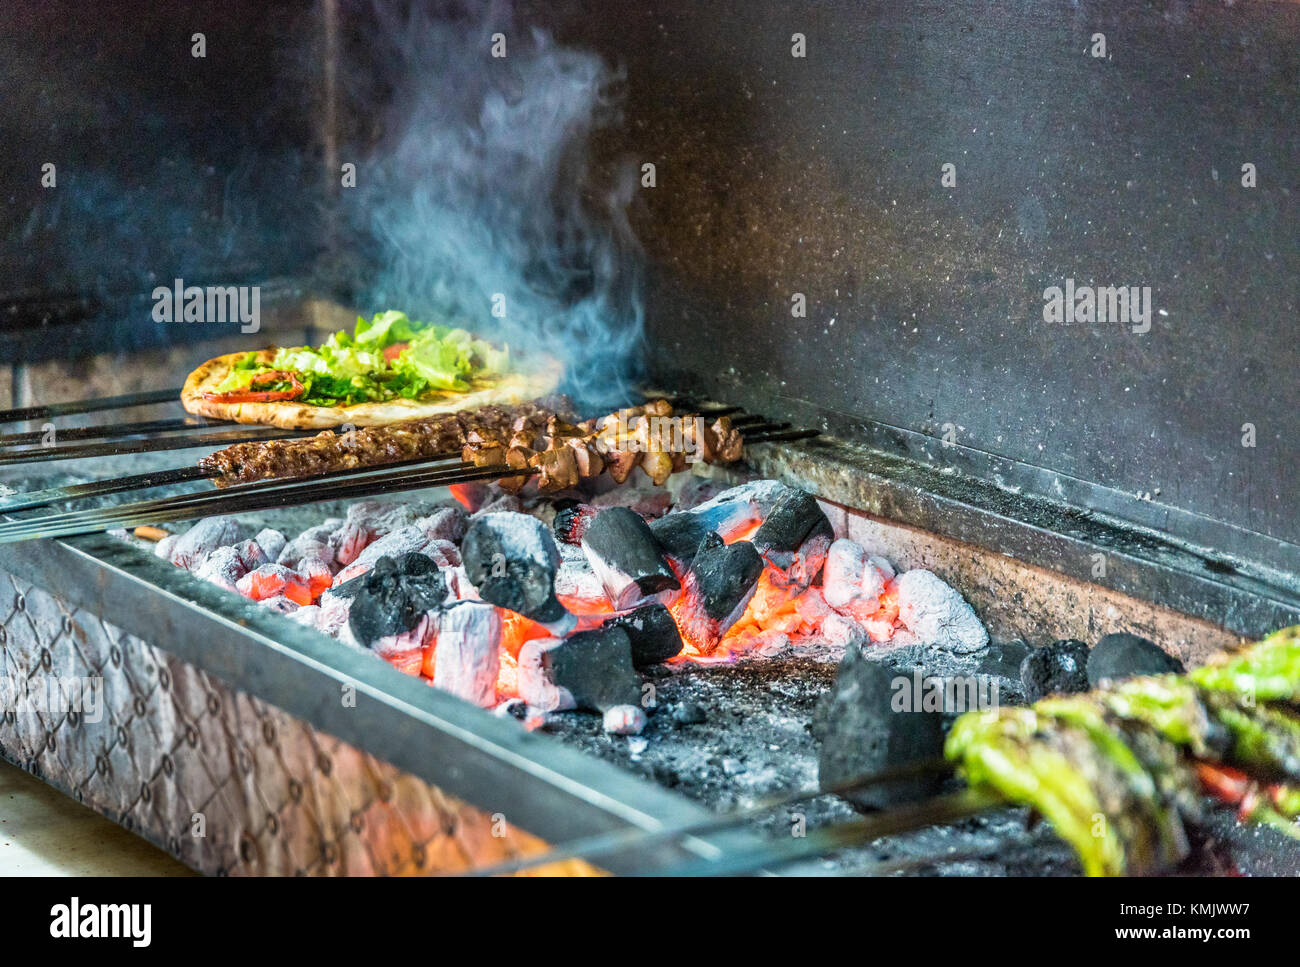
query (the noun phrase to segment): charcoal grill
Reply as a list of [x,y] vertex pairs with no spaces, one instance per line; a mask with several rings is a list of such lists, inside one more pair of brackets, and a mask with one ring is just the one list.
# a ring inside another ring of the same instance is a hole
[[[750,411],[819,435],[751,445],[737,474],[777,478],[817,494],[839,534],[862,538],[905,567],[928,567],[963,592],[996,640],[1095,639],[1120,627],[1148,636],[1188,662],[1300,620],[1300,538],[1295,467],[1297,227],[1292,167],[1300,6],[1265,2],[1149,4],[1088,0],[1063,10],[1048,2],[911,4],[520,2],[502,29],[520,50],[535,25],[615,66],[625,123],[595,124],[594,161],[653,166],[658,179],[627,207],[646,265],[642,389]],[[773,846],[782,818],[716,827],[724,806],[657,785],[637,763],[521,729],[202,582],[111,536],[93,534],[0,546],[5,675],[102,675],[115,699],[95,723],[15,705],[0,718],[0,753],[209,874],[454,872],[517,865],[554,847],[566,873],[779,870],[806,859]],[[385,135],[369,120],[408,109],[363,40],[392,22],[341,0],[299,5],[229,4],[209,40],[304,35],[311,56],[287,60],[268,44],[248,43],[220,80],[126,97],[128,118],[103,117],[102,92],[132,89],[127,79],[193,70],[187,39],[194,25],[143,0],[122,7],[153,32],[108,32],[92,71],[74,36],[47,37],[35,4],[15,3],[0,19],[19,47],[41,56],[42,102],[95,129],[5,140],[0,166],[30,229],[5,235],[0,297],[10,407],[162,389],[200,359],[249,345],[236,328],[155,325],[146,294],[157,279],[262,284],[262,342],[318,342],[394,279],[366,273],[374,236],[356,241],[338,166]],[[39,463],[0,454],[0,479],[32,486],[193,465],[192,451],[159,451],[180,414],[120,410],[137,431],[113,462]],[[1069,279],[1152,285],[1157,309],[1149,331],[1042,323],[1042,291]],[[120,182],[147,142],[181,161],[149,169],[152,207]],[[1049,839],[1019,840],[1004,816],[982,832],[1012,851],[1049,850]],[[65,196],[37,187],[46,155],[58,160]],[[29,102],[0,109],[0,126],[22,132]],[[93,431],[71,430],[59,443],[96,455]],[[185,146],[200,141],[221,147],[199,164]],[[604,835],[616,846],[584,857],[580,846]],[[69,2],[59,15],[80,30],[87,15]],[[587,281],[579,265],[565,297],[580,298]],[[21,429],[35,446],[48,412]],[[956,187],[939,183],[944,163],[957,164]],[[1257,188],[1240,183],[1245,162],[1260,173]],[[808,57],[791,56],[793,34],[808,40]],[[1088,54],[1101,32],[1114,56]],[[915,856],[949,841],[922,837]]]

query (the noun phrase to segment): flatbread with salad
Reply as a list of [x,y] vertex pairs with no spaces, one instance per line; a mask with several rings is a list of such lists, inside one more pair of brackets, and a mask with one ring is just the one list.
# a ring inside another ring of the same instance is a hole
[[556,360],[537,361],[530,368],[512,367],[508,352],[459,328],[410,320],[403,312],[386,311],[368,320],[359,317],[354,332],[336,331],[321,347],[274,348],[220,356],[204,363],[188,376],[180,397],[187,412],[218,419],[296,429],[320,429],[342,425],[373,426],[498,404],[518,403],[554,391],[562,372]]

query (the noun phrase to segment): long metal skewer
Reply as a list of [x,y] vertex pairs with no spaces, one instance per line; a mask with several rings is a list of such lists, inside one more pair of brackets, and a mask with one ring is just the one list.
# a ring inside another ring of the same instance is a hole
[[[455,457],[451,455],[377,467],[363,467],[296,478],[265,481],[217,492],[202,492],[33,518],[22,518],[0,524],[0,543],[90,533],[114,528],[189,519],[214,510],[232,513],[268,509],[294,502],[313,502],[362,495],[380,485],[387,492],[399,487],[402,491],[444,484],[517,475],[510,467],[477,468],[469,464],[429,467],[435,460]],[[137,475],[131,480],[107,481],[78,486],[91,489],[96,494],[113,489],[121,490],[201,479],[209,474],[194,467],[176,471]],[[29,495],[16,495],[0,506],[9,511],[31,507],[36,501],[47,502],[51,490]],[[778,428],[789,424],[757,425],[746,442],[763,442],[782,434]],[[402,473],[392,474],[393,469],[414,464],[426,465]],[[54,496],[68,497],[68,488],[53,488]]]
[[80,459],[203,447],[217,444],[228,445],[244,442],[256,442],[297,437],[308,435],[310,431],[245,427],[234,429],[225,429],[214,432],[152,437],[143,439],[6,451],[0,454],[0,466],[74,459]]
[[0,513],[40,508],[53,503],[102,496],[134,490],[141,490],[212,478],[216,472],[193,466],[157,471],[152,471],[121,477],[19,493],[0,499]]
[[827,795],[840,795],[895,781],[929,775],[941,775],[952,772],[952,765],[941,759],[929,759],[869,774],[855,776],[827,788],[802,788],[768,797],[750,806],[707,819],[650,830],[632,830],[595,836],[569,842],[547,852],[468,872],[468,876],[492,876],[510,874],[571,859],[588,859],[630,848],[641,849],[656,844],[723,832],[781,808]]
[[213,513],[235,514],[375,494],[377,489],[386,494],[478,480],[498,479],[518,472],[504,466],[480,468],[458,463],[452,467],[346,480],[305,487],[298,483],[277,482],[264,491],[259,485],[252,485],[253,493],[240,493],[241,487],[214,493],[191,494],[184,497],[134,503],[96,511],[92,517],[52,523],[45,519],[21,520],[0,526],[0,543],[95,533],[110,529],[191,519]]
[[864,845],[877,838],[969,818],[1002,804],[997,796],[982,790],[965,789],[958,792],[917,803],[897,807],[825,828],[809,831],[806,836],[772,839],[753,849],[723,856],[717,860],[700,860],[685,867],[667,871],[673,876],[731,876],[745,874],[824,856],[850,847]]
[[[135,435],[175,430],[186,430],[218,427],[235,428],[239,425],[226,421],[212,420],[204,417],[189,416],[121,424],[102,424],[80,427],[55,428],[55,440],[116,439]],[[0,446],[17,446],[41,444],[46,435],[46,430],[37,430],[0,435]]]
[[75,414],[179,401],[181,387],[170,389],[148,391],[60,403],[30,406],[0,411],[0,423],[19,422]]

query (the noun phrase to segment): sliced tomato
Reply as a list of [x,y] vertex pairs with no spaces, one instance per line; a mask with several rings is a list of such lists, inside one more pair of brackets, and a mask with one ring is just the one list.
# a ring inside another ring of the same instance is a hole
[[1195,767],[1198,778],[1205,789],[1225,803],[1235,805],[1241,803],[1250,791],[1251,781],[1245,773],[1232,767],[1202,762],[1198,762]]
[[401,353],[410,346],[408,342],[395,343],[387,347],[383,350],[383,355],[385,360],[390,363],[394,362]]
[[[296,399],[305,392],[305,387],[294,371],[269,371],[256,374],[251,378],[248,389],[223,393],[203,393],[204,400],[229,403],[262,402],[272,402]],[[287,381],[291,383],[291,390],[256,390],[257,386]]]

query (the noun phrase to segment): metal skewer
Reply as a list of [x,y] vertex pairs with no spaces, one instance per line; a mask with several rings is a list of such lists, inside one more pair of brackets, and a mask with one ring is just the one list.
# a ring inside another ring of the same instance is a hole
[[493,876],[510,874],[571,859],[588,859],[630,848],[638,849],[661,843],[723,832],[778,809],[827,795],[841,795],[889,782],[929,775],[941,775],[953,772],[953,766],[943,759],[930,759],[865,775],[858,775],[826,788],[803,788],[765,798],[754,805],[702,820],[653,830],[635,830],[599,835],[570,842],[544,853],[518,859],[469,872],[468,876]]
[[240,428],[208,433],[154,437],[143,439],[7,451],[0,454],[0,466],[70,459],[80,459],[203,447],[217,444],[228,445],[245,442],[255,442],[300,437],[310,431],[287,430],[276,428]]
[[967,789],[920,803],[897,807],[825,828],[809,831],[805,837],[774,839],[753,850],[726,855],[716,861],[704,860],[670,871],[673,876],[735,876],[824,856],[851,847],[864,845],[878,838],[969,818],[1002,804],[997,796],[981,790]]
[[23,407],[0,411],[0,423],[19,422],[75,414],[179,401],[181,387],[171,389],[148,391],[60,403]]
[[206,492],[74,513],[66,519],[43,518],[15,520],[0,526],[0,543],[97,533],[105,530],[192,519],[214,513],[235,514],[375,494],[377,487],[384,493],[397,493],[476,480],[496,479],[518,473],[505,466],[480,468],[456,462],[453,466],[375,475],[373,469],[364,477],[307,486],[300,481],[273,481],[215,492]]
[[[238,425],[227,421],[220,421],[191,416],[120,424],[101,424],[92,426],[59,428],[55,429],[55,438],[61,440],[81,440],[118,438],[141,434],[165,431],[219,427],[232,428]],[[0,446],[19,446],[42,443],[46,431],[37,430],[0,435]]]
[[20,493],[0,499],[0,513],[40,508],[53,503],[108,495],[137,489],[141,490],[212,478],[215,472],[192,466],[159,471],[153,471],[116,478]]

